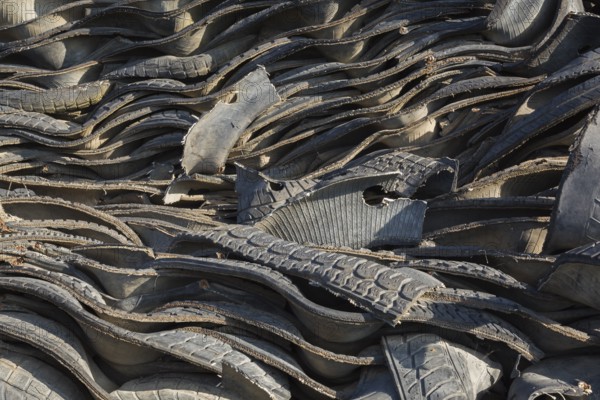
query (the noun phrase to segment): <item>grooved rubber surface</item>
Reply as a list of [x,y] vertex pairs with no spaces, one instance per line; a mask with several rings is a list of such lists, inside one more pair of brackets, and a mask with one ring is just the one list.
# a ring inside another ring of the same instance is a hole
[[208,240],[229,252],[252,261],[261,263],[279,271],[304,278],[319,284],[331,291],[344,297],[362,308],[374,313],[392,324],[396,322],[403,316],[414,301],[431,287],[415,279],[407,277],[401,273],[383,265],[355,257],[315,250],[276,238],[253,227],[237,226],[197,234],[189,237],[198,240]]
[[89,395],[84,392],[64,374],[56,369],[37,359],[26,355],[5,351],[0,351],[0,398],[15,400],[52,400],[89,399]]
[[395,382],[401,400],[426,400],[454,398],[467,400],[476,398],[480,392],[485,391],[494,384],[501,374],[500,369],[482,355],[447,341],[433,334],[418,334],[414,335],[392,336],[383,337],[382,341],[389,367]]

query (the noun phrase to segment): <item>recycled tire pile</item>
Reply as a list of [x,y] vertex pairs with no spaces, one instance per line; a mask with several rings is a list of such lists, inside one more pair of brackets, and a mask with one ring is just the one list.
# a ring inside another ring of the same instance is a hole
[[226,399],[584,399],[600,398],[600,191],[600,19],[597,1],[563,0],[286,0],[77,0],[0,0],[0,399],[113,399],[117,400]]

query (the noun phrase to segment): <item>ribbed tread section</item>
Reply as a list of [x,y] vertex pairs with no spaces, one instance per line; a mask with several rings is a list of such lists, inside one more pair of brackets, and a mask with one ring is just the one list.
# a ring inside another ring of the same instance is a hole
[[5,350],[0,350],[0,397],[4,399],[19,400],[54,400],[89,399],[89,394],[84,392],[70,379],[64,374],[55,368],[33,357]]
[[414,334],[416,335],[388,336],[382,338],[382,342],[389,368],[396,384],[397,390],[401,400],[460,399],[474,399],[491,387],[498,379],[502,373],[499,367],[482,355],[447,341],[434,334]]
[[387,179],[383,176],[371,176],[370,179],[358,178],[337,182],[314,191],[309,195],[278,209],[257,223],[257,227],[277,237],[298,243],[308,243],[341,247],[359,248],[390,244],[399,245],[410,245],[419,243],[426,206],[422,201],[398,198],[388,202],[384,199],[382,204],[370,205],[365,202],[363,191],[370,186],[383,185]]
[[111,397],[115,400],[141,400],[174,399],[182,400],[186,399],[209,400],[235,400],[238,396],[230,396],[225,389],[217,385],[221,382],[217,379],[210,379],[199,375],[183,374],[167,374],[140,378],[127,382],[115,391],[111,392]]
[[48,89],[41,92],[32,92],[27,90],[5,91],[0,97],[0,107],[1,105],[17,108],[25,111],[51,114],[85,109],[92,105],[98,103],[109,89],[111,85],[109,81],[99,81],[71,87],[67,87]]
[[501,0],[496,2],[487,20],[487,29],[486,36],[498,44],[513,45],[520,45],[527,44],[543,33],[552,24],[557,7],[557,2],[553,1],[535,0]]
[[407,316],[402,319],[404,321],[419,322],[438,327],[469,333],[486,339],[503,343],[529,360],[539,360],[545,355],[531,340],[514,326],[499,318],[487,312],[448,302],[438,300],[420,299],[411,308]]
[[336,294],[340,295],[361,307],[374,313],[390,323],[395,323],[408,309],[412,303],[430,287],[414,279],[407,277],[391,268],[360,258],[316,250],[276,238],[253,227],[235,226],[189,236],[201,240],[207,240],[238,256],[260,263],[282,272],[304,278],[321,285]]

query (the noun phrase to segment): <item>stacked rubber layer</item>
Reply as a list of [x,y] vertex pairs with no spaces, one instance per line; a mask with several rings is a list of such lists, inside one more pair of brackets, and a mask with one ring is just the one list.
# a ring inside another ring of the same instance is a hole
[[600,238],[600,199],[596,183],[600,172],[600,41],[597,3],[561,0],[352,1],[348,0],[238,1],[191,0],[137,1],[0,1],[0,397],[9,399],[372,399],[484,399],[591,398],[600,390],[600,280],[597,242]]

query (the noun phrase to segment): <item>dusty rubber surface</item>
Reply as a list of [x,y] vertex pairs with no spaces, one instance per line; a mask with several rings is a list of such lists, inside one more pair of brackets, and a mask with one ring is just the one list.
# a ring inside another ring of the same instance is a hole
[[374,0],[256,0],[0,1],[0,396],[9,399],[113,399],[117,400],[226,399],[536,399],[542,397],[595,398],[600,382],[594,371],[599,346],[600,224],[597,147],[600,76],[599,8],[595,0],[450,0],[446,1]]

